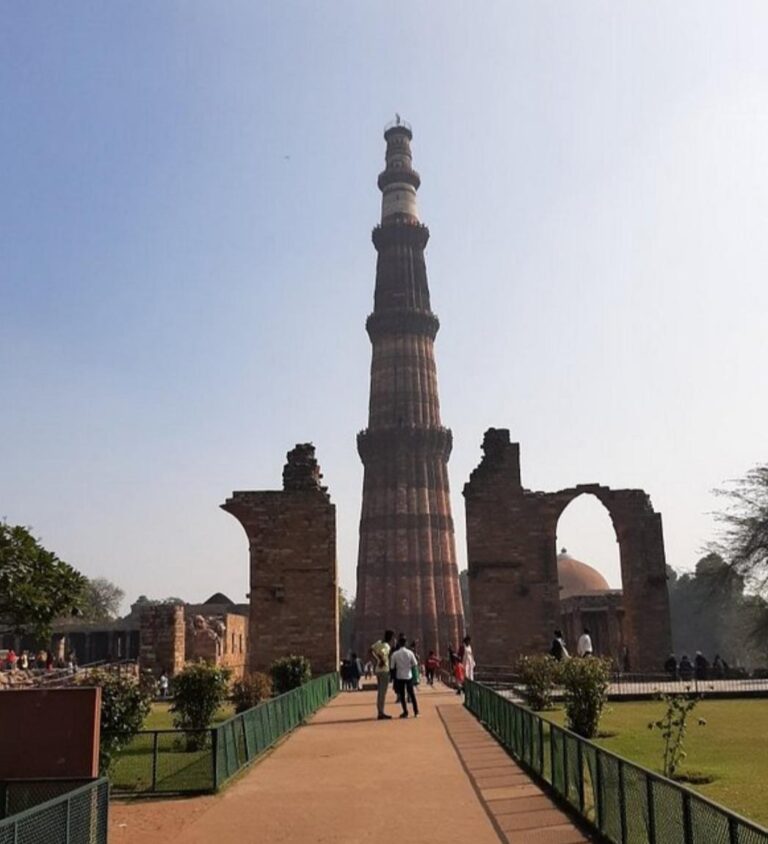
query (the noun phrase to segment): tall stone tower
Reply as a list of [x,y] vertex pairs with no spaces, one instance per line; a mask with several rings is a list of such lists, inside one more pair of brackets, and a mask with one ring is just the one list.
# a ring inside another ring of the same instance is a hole
[[355,647],[364,654],[386,627],[418,640],[422,654],[431,649],[446,655],[448,643],[457,646],[464,631],[447,468],[452,445],[452,433],[441,425],[433,343],[440,324],[431,310],[424,254],[430,231],[419,219],[416,196],[421,179],[412,166],[410,127],[399,120],[385,130],[386,167],[377,179],[382,195],[381,223],[373,229],[373,242],[378,254],[374,308],[365,325],[372,344],[371,379],[368,428],[358,435],[358,450],[364,466],[364,476],[357,578]]

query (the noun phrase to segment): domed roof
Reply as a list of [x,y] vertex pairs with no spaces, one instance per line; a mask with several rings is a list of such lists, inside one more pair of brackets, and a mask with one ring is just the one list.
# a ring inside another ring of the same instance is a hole
[[204,605],[232,605],[234,602],[221,592],[215,593],[204,602]]
[[610,591],[610,587],[604,576],[591,566],[575,559],[567,553],[566,549],[562,549],[557,558],[558,575],[561,599],[576,595],[580,595],[597,592]]

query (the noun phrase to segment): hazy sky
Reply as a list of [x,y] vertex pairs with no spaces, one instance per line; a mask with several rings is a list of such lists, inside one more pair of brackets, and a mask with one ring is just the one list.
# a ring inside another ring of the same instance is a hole
[[[668,563],[692,567],[713,530],[711,489],[766,459],[766,330],[768,326],[768,5],[764,2],[416,2],[405,4],[362,2],[5,2],[0,16],[0,449],[0,517],[32,526],[46,545],[87,574],[110,577],[134,600],[141,593],[200,601],[218,589],[241,601],[247,589],[247,541],[240,525],[217,507],[233,490],[279,488],[285,453],[295,442],[313,440],[337,510],[341,584],[353,592],[362,473],[354,436],[366,424],[370,347],[363,323],[372,306],[376,256],[369,235],[379,213],[384,124],[398,111],[414,125],[414,164],[421,174],[420,208],[432,235],[427,254],[432,300],[442,324],[436,346],[444,423],[453,429],[452,489],[460,565],[465,561],[463,485],[479,459],[484,429],[507,426],[521,443],[523,480],[529,488],[552,490],[585,481],[646,489],[663,515]],[[562,517],[558,542],[618,583],[617,550],[606,513],[582,497]]]

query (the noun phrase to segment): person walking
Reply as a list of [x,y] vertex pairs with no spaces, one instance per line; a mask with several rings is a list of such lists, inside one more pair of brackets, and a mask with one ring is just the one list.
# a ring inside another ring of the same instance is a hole
[[377,720],[392,719],[384,712],[387,691],[389,683],[390,671],[390,656],[392,643],[395,633],[391,630],[386,630],[382,639],[373,644],[370,649],[370,655],[373,660],[375,673],[377,681]]
[[434,684],[435,675],[440,666],[440,661],[434,651],[430,651],[427,658],[425,666],[426,672],[426,677],[428,685],[433,686]]
[[464,680],[474,680],[474,670],[476,665],[471,644],[471,638],[468,634],[463,640],[462,664],[464,671]]
[[678,680],[678,665],[676,657],[674,653],[671,653],[664,664],[664,670],[669,676],[671,680]]
[[398,646],[391,658],[392,666],[395,673],[395,684],[402,710],[400,718],[408,718],[409,714],[406,699],[411,703],[414,717],[418,717],[419,713],[413,677],[413,670],[418,664],[415,654],[406,645],[406,638],[402,635],[398,641]]
[[593,647],[589,629],[585,627],[582,634],[579,638],[577,644],[577,653],[579,657],[593,656]]
[[569,654],[566,647],[562,632],[558,628],[554,632],[554,638],[549,653],[556,661],[562,661],[569,658]]

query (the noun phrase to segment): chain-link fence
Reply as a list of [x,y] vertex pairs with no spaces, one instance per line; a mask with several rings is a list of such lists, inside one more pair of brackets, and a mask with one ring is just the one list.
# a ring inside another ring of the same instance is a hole
[[110,771],[111,788],[117,793],[190,793],[215,791],[226,781],[303,721],[339,692],[339,678],[337,674],[330,674],[312,680],[305,685],[260,704],[208,730],[152,730],[139,732],[130,743],[117,754]]
[[[685,692],[704,694],[710,699],[731,698],[768,697],[768,678],[762,676],[744,676],[720,677],[713,675],[705,677],[682,677],[668,674],[612,672],[607,691],[608,698],[612,700],[637,700],[657,697],[661,694],[675,694]],[[520,700],[525,698],[525,684],[512,666],[484,666],[475,671],[475,679],[487,686],[507,692],[510,697]],[[561,700],[565,692],[560,686],[553,689],[553,699]]]
[[231,718],[214,728],[214,788],[218,789],[223,783],[325,704],[339,692],[339,674],[328,674],[312,680],[301,686]]
[[107,844],[109,785],[107,779],[103,778],[74,789],[72,781],[47,781],[7,782],[0,784],[0,795],[5,816],[0,821],[0,844]]
[[676,783],[624,759],[569,731],[557,726],[481,683],[466,681],[465,686],[465,704],[527,769],[550,785],[554,791],[609,840],[618,844],[768,844],[768,831]]

